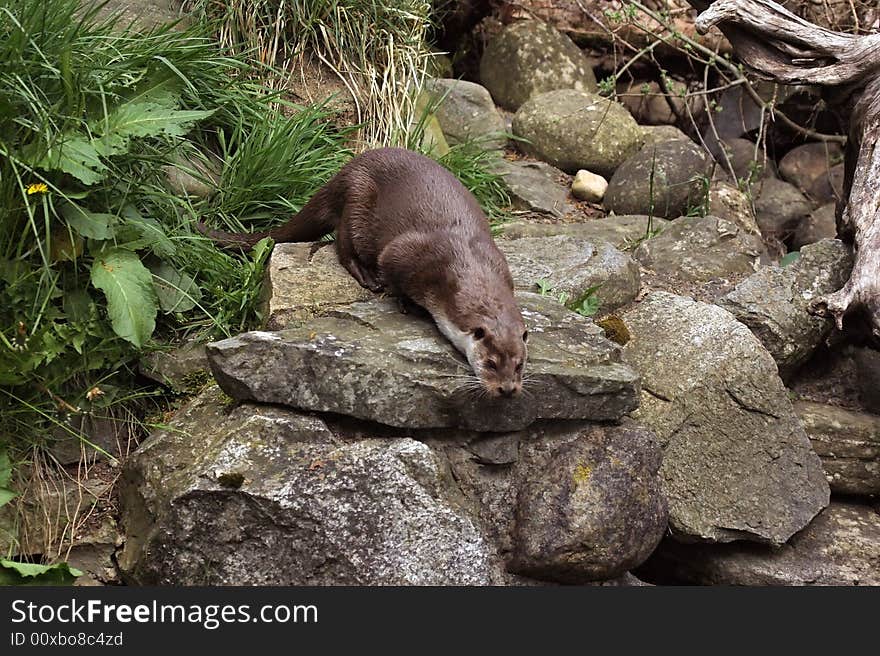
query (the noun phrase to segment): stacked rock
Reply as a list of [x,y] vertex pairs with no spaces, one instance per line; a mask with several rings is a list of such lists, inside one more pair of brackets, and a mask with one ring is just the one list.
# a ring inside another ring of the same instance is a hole
[[[621,351],[592,322],[548,298],[522,291],[519,298],[531,337],[524,394],[492,400],[477,388],[466,363],[427,318],[400,314],[392,300],[378,298],[312,310],[313,317],[276,331],[255,331],[211,344],[206,351],[219,388],[212,387],[141,447],[126,469],[122,493],[129,536],[120,565],[138,583],[435,584],[487,584],[519,581],[513,574],[550,581],[577,582],[613,579],[647,559],[667,529],[666,506],[658,473],[662,454],[650,431],[622,418],[638,406],[639,374],[621,360]],[[277,263],[287,246],[276,249],[273,290],[284,285]],[[276,308],[278,315],[302,316],[303,308]],[[308,287],[307,277],[285,282]],[[335,264],[340,279],[348,275]]]

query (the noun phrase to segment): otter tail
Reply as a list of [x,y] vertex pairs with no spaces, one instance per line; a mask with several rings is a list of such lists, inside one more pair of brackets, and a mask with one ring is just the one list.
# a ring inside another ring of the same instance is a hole
[[196,227],[198,231],[208,237],[220,247],[226,249],[250,249],[263,238],[270,237],[276,242],[300,242],[315,241],[336,228],[343,209],[345,195],[340,187],[341,182],[337,176],[317,192],[300,211],[284,224],[271,230],[249,233],[233,233],[209,229],[204,223],[199,222]]

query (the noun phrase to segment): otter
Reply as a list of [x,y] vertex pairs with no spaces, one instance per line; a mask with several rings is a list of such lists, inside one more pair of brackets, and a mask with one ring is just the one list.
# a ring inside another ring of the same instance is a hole
[[253,233],[229,233],[210,230],[200,224],[199,229],[223,248],[249,248],[267,236],[278,242],[300,242],[316,240],[335,229],[338,260],[360,285],[374,292],[388,291],[404,304],[410,302],[429,312],[441,333],[465,356],[483,388],[492,398],[520,395],[529,337],[513,292],[513,281],[506,260],[492,239],[488,220],[475,198],[455,176],[432,159],[406,149],[384,148],[364,152],[351,160],[286,223],[269,231]]

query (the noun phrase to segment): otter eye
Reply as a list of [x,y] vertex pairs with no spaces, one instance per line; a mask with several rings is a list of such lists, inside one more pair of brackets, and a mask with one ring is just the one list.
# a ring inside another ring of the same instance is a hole
[[521,372],[523,368],[523,363],[521,362],[515,367],[515,371],[517,372]]
[[490,369],[491,370],[497,370],[497,363],[493,360],[487,360],[485,363],[486,368]]
[[485,329],[481,327],[480,327],[473,330],[473,336],[477,341],[482,340],[485,336]]
[[527,342],[529,334],[527,330],[523,332],[522,338],[523,342]]

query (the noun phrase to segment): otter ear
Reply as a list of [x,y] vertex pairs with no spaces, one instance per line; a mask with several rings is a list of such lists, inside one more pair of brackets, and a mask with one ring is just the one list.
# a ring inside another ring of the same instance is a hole
[[529,333],[527,329],[526,331],[523,332],[522,337],[523,342],[527,342],[528,340]]
[[485,336],[486,332],[484,328],[478,327],[471,332],[473,336],[477,341],[482,340]]

